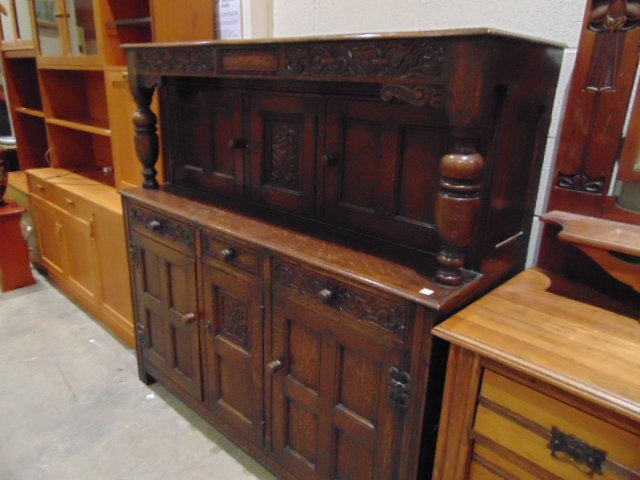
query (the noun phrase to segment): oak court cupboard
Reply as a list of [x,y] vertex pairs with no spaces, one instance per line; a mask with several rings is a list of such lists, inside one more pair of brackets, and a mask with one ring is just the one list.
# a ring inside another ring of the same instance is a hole
[[[265,41],[228,41],[127,46],[130,86],[139,110],[134,117],[137,153],[144,167],[142,188],[123,191],[136,315],[136,340],[140,379],[160,382],[283,479],[413,479],[431,469],[446,353],[433,347],[430,329],[492,286],[523,269],[540,170],[563,49],[559,44],[483,29],[387,35],[363,35]],[[154,167],[159,149],[155,115],[149,108],[155,90],[159,90],[166,183],[159,186]]]

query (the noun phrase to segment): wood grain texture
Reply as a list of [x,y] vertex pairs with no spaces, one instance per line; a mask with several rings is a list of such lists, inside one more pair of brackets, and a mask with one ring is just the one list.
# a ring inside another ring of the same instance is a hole
[[[481,280],[470,281],[460,289],[454,290],[437,284],[433,279],[416,269],[377,256],[351,249],[334,241],[323,240],[310,235],[306,235],[294,229],[271,224],[255,216],[246,215],[234,210],[196,201],[161,190],[150,190],[137,189],[124,191],[123,195],[158,211],[162,210],[172,215],[184,218],[198,225],[209,227],[215,224],[215,230],[225,235],[230,235],[250,244],[258,244],[264,249],[279,252],[287,256],[367,284],[385,291],[411,300],[443,313],[462,305],[470,295],[476,294],[482,286]],[[434,291],[429,295],[418,293],[424,288]]]
[[[583,287],[578,290],[569,282],[553,274],[532,268],[522,273],[436,328],[434,334],[503,364],[525,371],[549,383],[606,408],[624,415],[636,421],[640,421],[640,358],[638,347],[640,340],[640,323],[637,312],[629,311],[624,314],[617,314],[598,305],[599,296]],[[564,296],[571,291],[582,294],[580,301]]]

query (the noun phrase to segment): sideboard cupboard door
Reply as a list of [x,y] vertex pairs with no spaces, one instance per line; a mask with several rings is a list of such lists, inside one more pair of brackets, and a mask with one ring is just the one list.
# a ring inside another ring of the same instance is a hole
[[171,159],[171,181],[177,184],[229,194],[242,194],[244,187],[244,163],[247,140],[243,133],[242,95],[232,90],[215,90],[187,82],[170,85],[172,93],[167,95],[165,116],[172,117],[172,125],[169,154],[178,157]]
[[443,127],[446,123],[442,111],[428,106],[423,107],[353,99],[330,99],[327,110],[327,131],[323,154],[326,160],[320,162],[320,174],[323,178],[324,194],[324,218],[372,233],[386,239],[433,251],[438,250],[434,226],[435,201],[439,186],[439,163],[447,148],[447,134]]
[[178,388],[197,400],[202,399],[201,377],[197,312],[195,263],[194,259],[136,233],[131,233],[132,249],[132,264],[137,314],[136,322],[137,346],[141,355],[145,372],[162,382],[171,389]]
[[276,293],[274,300],[271,361],[267,366],[267,375],[271,375],[272,403],[271,431],[273,452],[280,462],[302,479],[323,479],[381,480],[395,478],[397,453],[400,439],[402,414],[390,401],[391,383],[390,370],[397,368],[402,371],[404,356],[401,351],[348,325],[339,315],[326,316]]
[[257,445],[262,443],[263,399],[262,290],[259,281],[245,276],[233,275],[203,264],[202,269],[205,336],[204,348],[205,352],[205,402],[208,408],[223,424],[227,424]]
[[253,94],[251,102],[251,193],[254,198],[267,204],[298,213],[309,213],[313,210],[314,190],[317,108],[317,99],[275,94]]

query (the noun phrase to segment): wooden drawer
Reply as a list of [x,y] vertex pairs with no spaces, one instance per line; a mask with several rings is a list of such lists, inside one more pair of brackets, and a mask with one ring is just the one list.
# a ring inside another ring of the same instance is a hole
[[216,264],[223,264],[246,272],[256,276],[260,274],[260,258],[257,252],[249,246],[232,237],[215,233],[203,232],[202,237],[202,253],[204,258],[211,259]]
[[49,185],[48,187],[51,193],[51,201],[58,207],[74,216],[89,222],[92,218],[94,216],[95,206],[93,202],[74,193],[70,192],[59,186],[53,185]]
[[50,184],[44,180],[35,176],[30,174],[27,171],[27,175],[29,190],[29,192],[43,199],[51,201],[53,200],[53,192],[56,188],[55,186]]
[[128,205],[128,217],[130,228],[142,234],[152,238],[174,249],[189,255],[194,256],[195,252],[195,227],[150,209],[133,204]]
[[[586,472],[603,472],[598,478],[613,479],[639,478],[640,466],[640,437],[537,390],[487,369],[484,373],[473,432],[475,444],[469,478],[495,478],[485,474],[487,470],[501,477],[536,478],[560,478],[568,480],[584,480]],[[523,477],[523,471],[530,474]]]
[[274,288],[289,290],[301,300],[314,307],[325,308],[340,312],[348,317],[375,327],[386,333],[391,333],[402,337],[409,327],[410,311],[410,304],[402,300],[373,291],[348,284],[287,262],[275,260],[273,268],[273,280]]

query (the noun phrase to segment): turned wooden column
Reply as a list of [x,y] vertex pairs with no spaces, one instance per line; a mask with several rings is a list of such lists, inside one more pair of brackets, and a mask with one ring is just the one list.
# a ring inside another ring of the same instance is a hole
[[475,134],[464,130],[454,131],[452,133],[452,152],[443,156],[440,165],[440,190],[437,196],[435,214],[437,230],[441,244],[437,258],[439,265],[436,275],[436,280],[444,285],[457,286],[463,283],[462,269],[465,258],[465,248],[471,243],[476,226],[480,205],[481,177],[485,160],[477,151]]
[[146,189],[158,189],[159,185],[156,178],[157,172],[155,166],[158,160],[159,152],[159,145],[157,131],[157,118],[150,107],[155,88],[148,88],[140,85],[137,76],[131,75],[131,90],[138,108],[133,117],[133,123],[135,127],[135,146],[138,157],[143,166],[142,172],[144,179],[142,186]]

